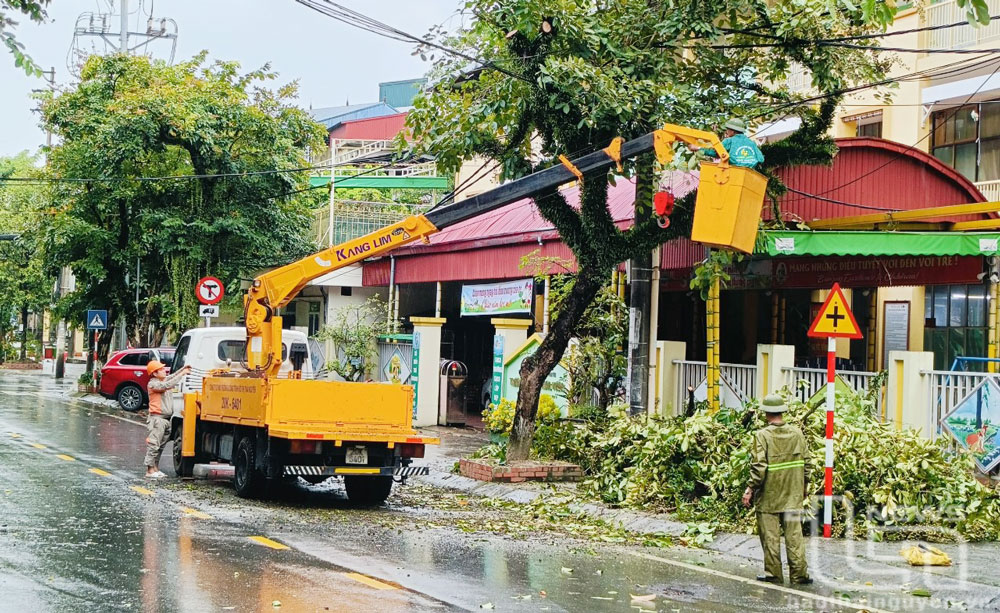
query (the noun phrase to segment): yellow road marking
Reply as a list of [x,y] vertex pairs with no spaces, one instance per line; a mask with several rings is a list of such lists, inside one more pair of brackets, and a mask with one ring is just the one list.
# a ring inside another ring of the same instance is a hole
[[186,515],[200,519],[212,519],[212,516],[198,510],[186,507],[181,507],[181,511]]
[[828,603],[851,609],[873,613],[892,613],[886,610],[875,608],[865,604],[858,604],[838,598],[824,596],[775,584],[759,581],[717,570],[699,566],[695,564],[672,560],[643,552],[627,551],[632,555],[697,572],[731,580],[757,587],[794,595],[799,598]]
[[31,446],[37,449],[46,449],[46,446],[38,443],[31,443]]
[[289,547],[281,543],[268,538],[263,536],[250,536],[249,539],[260,544],[268,547],[274,549],[280,550],[289,549]]
[[71,456],[64,454],[58,454],[56,457],[62,460],[67,461],[75,461],[75,458]]
[[89,471],[90,472],[97,475],[106,477],[111,475],[112,474],[108,472],[98,468],[90,468]]
[[393,585],[385,583],[364,575],[357,573],[342,573],[344,576],[379,590],[396,590],[400,588]]
[[143,487],[139,486],[133,486],[135,485],[129,487],[134,491],[141,494],[150,496],[155,495],[153,491]]

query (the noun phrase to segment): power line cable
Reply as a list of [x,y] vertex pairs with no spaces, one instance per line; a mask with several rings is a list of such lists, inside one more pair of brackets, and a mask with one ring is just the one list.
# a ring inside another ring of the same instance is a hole
[[[235,173],[200,174],[128,177],[83,178],[71,177],[0,177],[0,182],[39,184],[52,183],[88,183],[127,182],[131,181],[142,182],[220,178],[244,177],[291,173],[307,172],[319,170],[327,170],[331,168],[330,163],[325,165],[284,169],[276,169]],[[378,166],[347,178],[351,178],[393,166],[399,162],[378,162]],[[354,163],[346,162],[332,165],[333,167],[350,166],[357,165]]]
[[[786,189],[791,192],[814,199],[835,204],[869,210],[887,212],[898,212],[900,209],[861,204],[859,203],[852,203],[815,194],[810,193],[786,186]],[[803,199],[796,199],[792,201],[799,201]],[[791,201],[785,201],[781,203],[784,204]]]
[[[858,40],[878,39],[888,37],[906,35],[916,33],[934,31],[964,26],[973,27],[966,21],[958,21],[953,23],[913,28],[897,31],[838,37],[832,37],[824,39],[790,39],[790,41],[811,42],[842,42]],[[722,31],[731,34],[740,34],[772,39],[783,40],[781,36],[757,32],[723,28]],[[990,16],[991,21],[1000,19],[1000,15]]]
[[494,63],[404,31],[379,21],[364,14],[345,7],[330,0],[295,0],[300,4],[352,27],[358,28],[386,38],[403,42],[410,42],[436,49],[444,53],[473,62],[484,68],[490,68],[513,78],[527,82],[533,82],[524,76],[498,66]]

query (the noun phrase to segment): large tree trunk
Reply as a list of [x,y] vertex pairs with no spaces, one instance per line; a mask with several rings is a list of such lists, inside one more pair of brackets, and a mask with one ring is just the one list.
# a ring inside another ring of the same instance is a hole
[[28,313],[29,309],[27,304],[22,304],[21,309],[21,324],[22,328],[21,333],[20,361],[26,361],[27,357],[27,345],[28,323]]
[[534,432],[539,399],[544,381],[561,359],[574,332],[584,312],[594,299],[605,279],[601,271],[581,265],[571,291],[565,300],[561,311],[535,353],[523,361],[520,370],[520,383],[515,416],[507,452],[508,461],[527,460]]

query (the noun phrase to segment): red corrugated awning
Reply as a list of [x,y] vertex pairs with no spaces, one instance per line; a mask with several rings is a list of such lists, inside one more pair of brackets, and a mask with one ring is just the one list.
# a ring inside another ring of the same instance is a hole
[[[559,239],[558,232],[539,212],[532,199],[524,199],[447,228],[429,238],[431,242],[403,248],[395,252],[397,283],[409,283],[522,278],[527,274],[520,266],[522,258],[538,248],[544,257],[557,257],[567,262],[566,268],[550,272],[575,272],[575,260],[571,252]],[[619,180],[615,186],[609,186],[608,207],[616,224],[623,229],[632,226],[635,194],[634,180]],[[390,263],[388,257],[363,264],[363,285],[368,286],[389,285]],[[679,197],[697,186],[697,175],[677,173],[666,186]],[[572,207],[579,205],[579,187],[565,188],[562,193]]]

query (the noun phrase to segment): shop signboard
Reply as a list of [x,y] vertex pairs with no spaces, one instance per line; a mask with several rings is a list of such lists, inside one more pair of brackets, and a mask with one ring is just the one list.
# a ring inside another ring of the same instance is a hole
[[530,313],[534,291],[533,278],[509,282],[469,285],[462,285],[460,316],[501,315],[524,313]]
[[[520,383],[520,370],[522,362],[529,356],[533,354],[542,340],[541,335],[536,334],[527,339],[525,343],[504,362],[503,371],[503,383],[502,398],[512,401],[516,400]],[[567,395],[569,384],[569,376],[568,371],[564,364],[558,363],[547,378],[543,385],[542,393],[550,396],[560,410],[563,416],[568,416],[568,406]]]
[[956,405],[955,409],[942,419],[942,426],[958,443],[972,454],[983,473],[988,473],[1000,463],[1000,389],[993,378],[987,378]]

